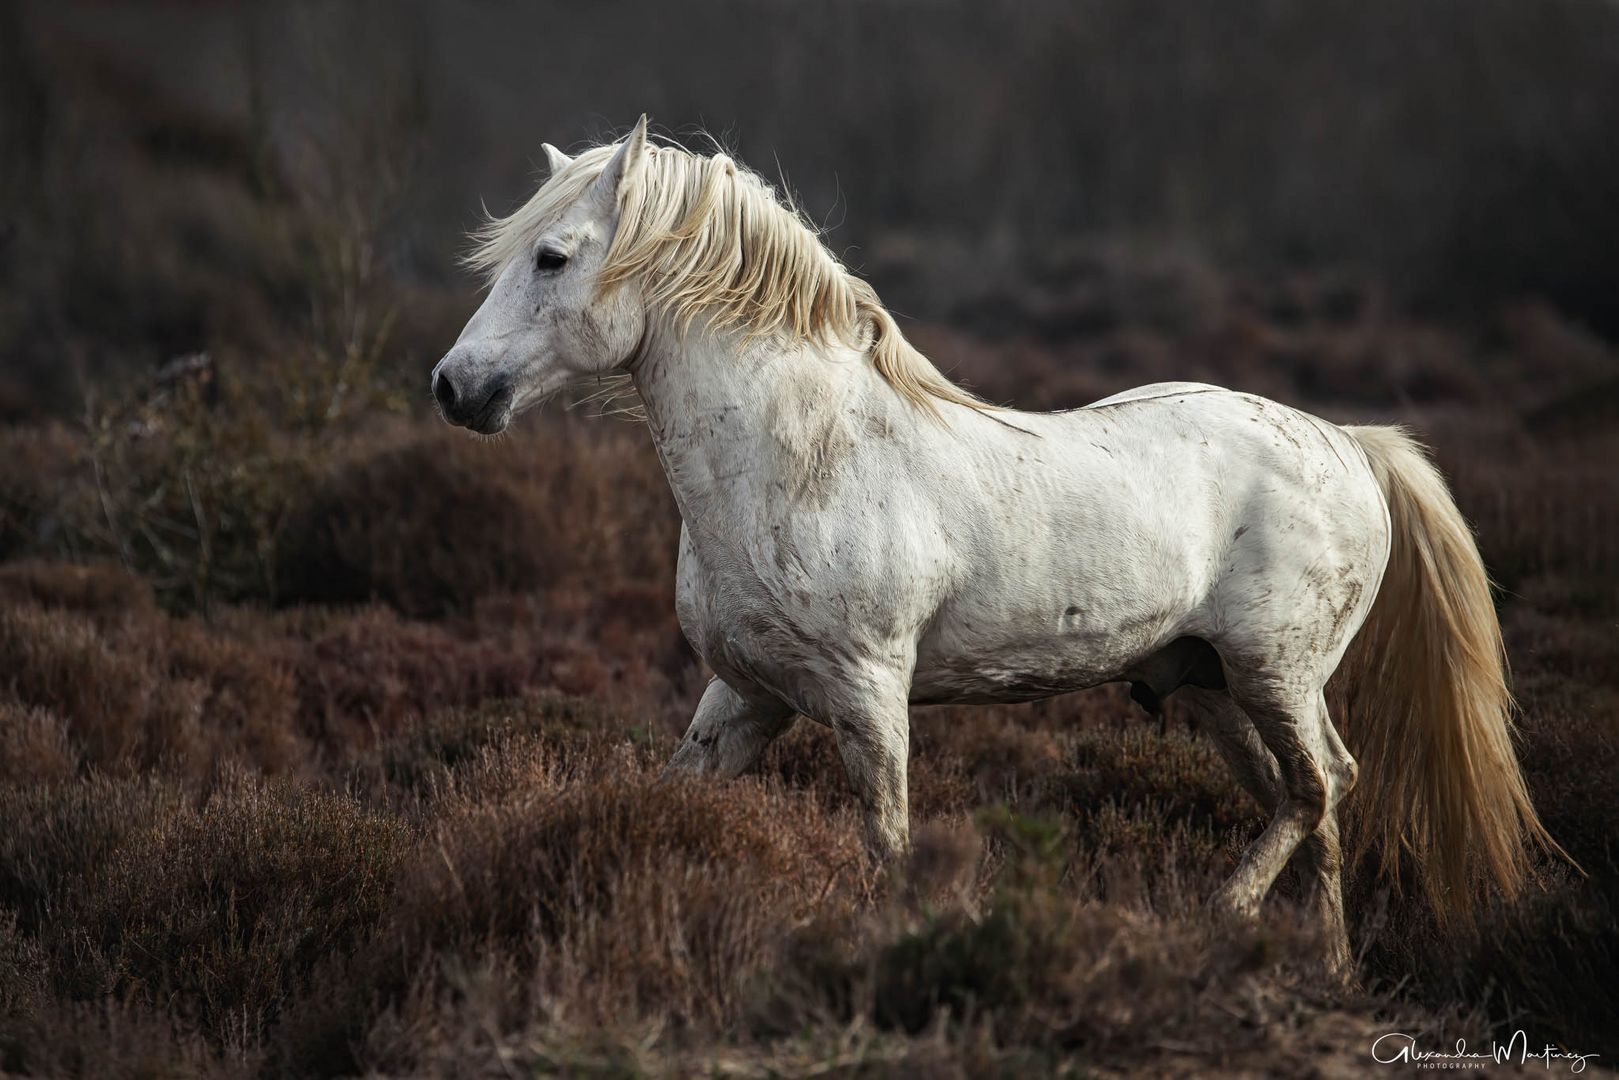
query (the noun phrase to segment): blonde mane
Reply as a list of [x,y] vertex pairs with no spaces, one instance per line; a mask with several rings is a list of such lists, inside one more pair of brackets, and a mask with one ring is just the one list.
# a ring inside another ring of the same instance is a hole
[[[905,399],[937,416],[939,400],[982,410],[993,408],[950,381],[909,343],[870,285],[847,270],[827,249],[793,205],[783,203],[765,180],[723,154],[699,155],[678,146],[646,144],[644,165],[619,187],[619,224],[598,280],[601,290],[638,281],[650,309],[669,314],[682,333],[700,313],[714,325],[744,327],[749,338],[768,337],[827,346],[842,344],[866,351],[879,374]],[[545,228],[582,197],[605,168],[616,144],[588,148],[551,176],[529,201],[507,217],[492,218],[476,232],[467,263],[493,281],[512,259],[527,252]]]

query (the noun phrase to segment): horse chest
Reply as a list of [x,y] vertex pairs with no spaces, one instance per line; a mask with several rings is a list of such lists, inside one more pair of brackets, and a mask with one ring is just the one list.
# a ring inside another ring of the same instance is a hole
[[830,552],[813,556],[785,545],[758,543],[745,558],[730,549],[704,559],[687,531],[683,530],[677,574],[676,612],[688,640],[711,667],[728,680],[755,683],[790,697],[795,686],[835,673],[851,661],[882,650],[894,639],[896,622],[902,615],[893,603],[884,603],[885,587],[870,574],[829,573]]

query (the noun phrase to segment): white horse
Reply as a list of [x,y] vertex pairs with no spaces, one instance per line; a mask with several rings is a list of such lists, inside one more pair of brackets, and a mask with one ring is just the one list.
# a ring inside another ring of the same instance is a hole
[[[488,434],[566,385],[621,374],[633,381],[683,519],[676,612],[693,647],[716,672],[669,767],[729,777],[748,768],[799,713],[831,727],[862,809],[869,848],[888,858],[906,848],[909,704],[1026,701],[1122,679],[1149,705],[1180,688],[1270,821],[1211,903],[1252,914],[1296,850],[1338,966],[1346,963],[1337,808],[1360,778],[1362,813],[1381,840],[1385,871],[1408,852],[1438,912],[1463,914],[1484,882],[1513,893],[1525,879],[1532,843],[1551,845],[1532,808],[1511,747],[1502,644],[1486,576],[1468,527],[1423,451],[1396,427],[1341,427],[1253,395],[1188,382],[1146,386],[1068,413],[1032,414],[990,407],[952,384],[908,344],[870,287],[847,271],[764,182],[726,157],[648,143],[645,118],[624,141],[569,156],[546,145],[551,177],[521,209],[484,227],[471,260],[493,283],[486,300],[433,373],[433,392],[447,420]],[[1336,731],[1322,690],[1353,645],[1352,713]]]

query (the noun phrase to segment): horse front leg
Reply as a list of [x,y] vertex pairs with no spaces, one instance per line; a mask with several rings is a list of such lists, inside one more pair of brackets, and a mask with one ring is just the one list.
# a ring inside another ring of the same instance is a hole
[[879,864],[893,864],[906,852],[909,840],[907,763],[909,738],[908,718],[902,710],[897,717],[891,712],[876,715],[846,718],[834,722],[837,744],[850,783],[861,806],[865,844],[870,857]]
[[710,774],[723,778],[733,777],[751,768],[773,740],[790,728],[794,718],[793,710],[764,694],[745,698],[719,677],[710,680],[681,743],[663,771],[663,778],[682,771]]
[[909,744],[909,667],[902,672],[885,668],[840,674],[832,685],[823,686],[810,705],[816,710],[809,714],[832,728],[849,782],[861,808],[864,842],[869,856],[879,866],[893,864],[907,852],[909,841],[907,773]]

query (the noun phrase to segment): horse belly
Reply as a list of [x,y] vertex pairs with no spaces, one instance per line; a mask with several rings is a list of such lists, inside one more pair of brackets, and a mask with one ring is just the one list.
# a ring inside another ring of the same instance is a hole
[[961,612],[943,612],[919,647],[912,687],[912,702],[919,704],[1020,702],[1035,700],[1090,687],[1121,678],[1135,662],[1150,654],[1174,636],[1182,611],[1150,604],[1132,605],[1129,610],[1110,610],[1111,605],[1061,603],[1044,610],[1019,612],[1011,619],[984,621],[982,611],[965,618]]
[[994,657],[944,656],[933,658],[926,667],[919,666],[914,675],[910,700],[912,704],[983,704],[1028,702],[1098,685],[1116,679],[1122,669],[1113,665],[1077,662],[1071,657],[1054,657],[1037,650],[1020,650],[1016,653]]

